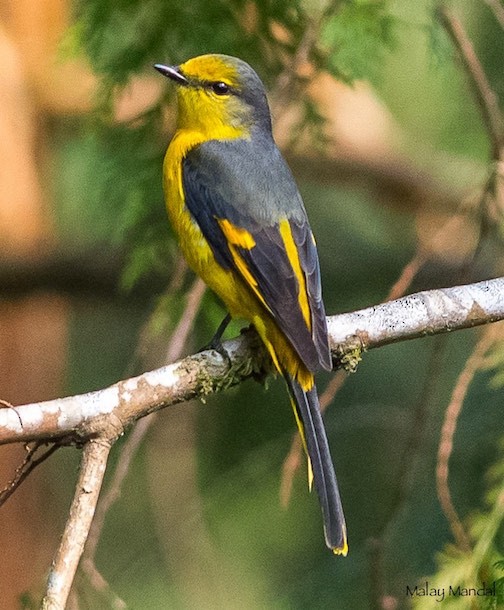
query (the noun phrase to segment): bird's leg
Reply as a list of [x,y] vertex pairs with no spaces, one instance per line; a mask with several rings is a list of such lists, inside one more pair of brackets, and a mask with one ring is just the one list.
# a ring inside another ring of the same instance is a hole
[[223,356],[226,360],[229,360],[229,356],[225,350],[222,344],[221,340],[224,333],[231,320],[231,316],[228,312],[227,314],[221,322],[218,327],[214,335],[208,344],[198,351],[214,350]]

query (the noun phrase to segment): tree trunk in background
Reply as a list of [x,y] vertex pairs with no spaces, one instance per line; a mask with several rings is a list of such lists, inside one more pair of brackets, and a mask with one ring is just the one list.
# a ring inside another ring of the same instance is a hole
[[[36,257],[41,248],[50,240],[50,222],[42,195],[41,158],[47,163],[47,155],[42,154],[44,139],[41,129],[40,106],[35,100],[37,86],[29,77],[38,62],[39,79],[47,74],[40,56],[45,55],[45,66],[54,60],[54,54],[46,56],[48,38],[54,49],[54,29],[60,20],[51,19],[51,13],[60,8],[61,2],[30,3],[22,2],[3,2],[0,11],[5,20],[0,25],[0,185],[0,260],[8,261],[16,257]],[[0,398],[15,404],[52,398],[61,394],[66,352],[68,305],[59,297],[43,294],[8,300],[2,297],[0,286]],[[51,490],[44,483],[44,467],[37,470],[16,492],[1,509],[0,550],[0,607],[7,610],[21,607],[20,598],[23,593],[37,591],[42,586],[51,557],[57,544],[58,533],[51,514]],[[0,468],[0,488],[7,484],[24,458],[23,446],[1,447]],[[40,8],[43,4],[46,14],[43,20]],[[31,65],[29,60],[30,50],[33,50]]]
[[[56,397],[61,391],[66,349],[67,304],[61,299],[44,294],[13,301],[0,301],[0,397],[17,404]],[[58,530],[51,514],[51,490],[44,483],[44,469],[40,466],[5,504],[1,509],[0,548],[4,550],[0,555],[0,606],[6,610],[20,607],[19,599],[22,593],[36,589],[42,584],[58,540]],[[11,477],[24,458],[24,447],[14,446],[1,447],[0,478],[2,487]]]

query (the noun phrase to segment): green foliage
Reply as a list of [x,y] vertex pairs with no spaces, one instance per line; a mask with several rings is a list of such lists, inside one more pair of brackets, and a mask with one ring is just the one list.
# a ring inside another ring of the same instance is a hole
[[64,146],[60,152],[64,170],[59,177],[57,192],[60,207],[58,223],[62,240],[72,244],[106,242],[123,253],[125,260],[122,282],[122,287],[129,291],[141,278],[158,277],[168,281],[170,267],[174,259],[175,246],[166,214],[162,189],[162,171],[163,149],[160,106],[156,106],[132,123],[121,123],[110,120],[103,114],[79,128],[80,139]]
[[427,22],[423,28],[427,36],[430,53],[431,63],[437,67],[441,67],[453,53],[453,47],[450,40],[441,24],[438,14],[440,3],[436,0],[432,0],[428,16]]
[[35,599],[35,596],[33,596],[28,593],[24,593],[20,596],[19,603],[19,607],[23,610],[35,610],[40,607],[39,601]]
[[[327,69],[349,81],[370,76],[370,66],[380,60],[383,49],[390,48],[394,40],[394,23],[389,0],[351,0],[329,3],[320,17],[308,3],[294,2],[287,0],[246,2],[242,0],[214,3],[198,0],[188,3],[178,3],[160,0],[105,2],[78,0],[75,5],[75,16],[79,26],[72,31],[72,40],[79,39],[95,70],[110,80],[110,84],[124,85],[134,73],[144,72],[155,60],[178,63],[192,56],[207,52],[219,52],[237,55],[253,64],[266,81],[270,81],[282,70],[287,54],[291,59],[313,22],[320,18],[324,30],[320,41],[329,45],[327,50],[313,57],[319,68]],[[273,25],[283,28],[284,36],[275,35]]]
[[[164,0],[122,1],[80,0],[75,3],[75,23],[65,43],[65,53],[72,54],[80,47],[85,53],[93,69],[101,78],[97,109],[101,118],[92,126],[100,143],[98,152],[101,181],[96,186],[96,210],[100,210],[98,202],[106,202],[105,214],[113,213],[115,240],[128,254],[122,285],[129,290],[144,275],[163,273],[173,255],[172,239],[167,230],[160,186],[161,159],[168,139],[162,132],[161,108],[168,100],[160,98],[146,114],[128,124],[119,124],[112,119],[112,109],[117,95],[136,74],[149,72],[156,61],[178,63],[192,56],[207,52],[222,52],[239,56],[253,64],[269,86],[294,56],[315,16],[307,5],[286,0],[271,2],[260,0],[252,4],[238,0],[215,3],[198,0],[188,3],[177,3]],[[322,17],[322,52],[315,52],[312,58],[319,69],[326,69],[348,81],[371,76],[383,50],[391,46],[393,21],[386,0],[377,2],[357,0],[337,3],[335,9],[329,6]],[[309,101],[302,100],[304,109],[303,121],[323,147],[321,119]],[[283,29],[285,36],[274,35],[275,27]],[[295,132],[300,133],[303,128],[301,124]]]
[[[473,542],[473,547],[469,553],[464,552],[449,543],[438,557],[438,570],[435,575],[427,578],[429,588],[445,590],[445,598],[442,602],[448,607],[473,609],[476,596],[463,593],[472,589],[495,587],[495,595],[477,596],[478,608],[487,609],[497,608],[504,604],[504,553],[503,549],[504,523],[504,440],[501,444],[501,452],[496,462],[488,472],[489,486],[486,496],[487,509],[472,516],[470,529]],[[434,595],[414,596],[413,607],[417,610],[429,610],[439,607],[439,602]]]
[[383,60],[384,50],[393,48],[395,41],[394,29],[396,24],[395,19],[390,11],[390,2],[386,0],[348,0],[341,3],[340,8],[327,23],[322,33],[322,41],[328,48],[328,67],[331,72],[344,81],[351,82],[355,79],[373,79],[377,73],[377,69]]
[[103,120],[96,125],[100,143],[99,153],[102,157],[103,167],[103,181],[101,185],[102,204],[107,205],[107,214],[113,214],[115,222],[111,236],[117,244],[125,245],[131,254],[126,269],[125,284],[129,286],[142,275],[149,271],[159,271],[160,259],[167,260],[169,237],[169,229],[164,208],[161,184],[162,146],[159,134],[161,130],[161,113],[157,106],[133,123],[125,124]]
[[111,79],[115,83],[125,84],[133,73],[144,71],[157,61],[167,61],[171,63],[178,63],[194,55],[210,52],[234,53],[264,66],[265,62],[261,60],[260,48],[262,39],[273,40],[264,26],[268,13],[271,9],[271,16],[291,29],[298,20],[292,18],[292,12],[296,13],[295,4],[286,2],[264,3],[257,3],[257,27],[251,30],[244,27],[242,16],[246,4],[240,1],[212,3],[201,0],[185,3],[158,0],[113,2],[87,1],[76,2],[76,18],[81,25],[80,29],[82,44],[95,70]]

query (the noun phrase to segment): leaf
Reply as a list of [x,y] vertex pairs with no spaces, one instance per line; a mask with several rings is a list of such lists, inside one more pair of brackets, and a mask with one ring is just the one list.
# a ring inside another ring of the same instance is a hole
[[395,42],[395,19],[389,10],[389,2],[385,0],[346,0],[332,18],[328,22],[322,33],[322,42],[329,50],[328,68],[337,77],[350,83],[354,80],[367,78],[372,80],[376,75],[385,51],[393,47]]

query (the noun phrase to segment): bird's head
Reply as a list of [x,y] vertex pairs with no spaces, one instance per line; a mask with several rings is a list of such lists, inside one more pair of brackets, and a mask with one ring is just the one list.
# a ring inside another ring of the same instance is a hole
[[257,74],[246,62],[227,55],[208,54],[191,59],[178,66],[154,65],[157,70],[176,84],[179,109],[178,120],[178,128],[201,131],[210,137],[225,137],[230,130],[235,132],[236,136],[248,136],[253,128],[271,131],[270,113],[263,84]]

